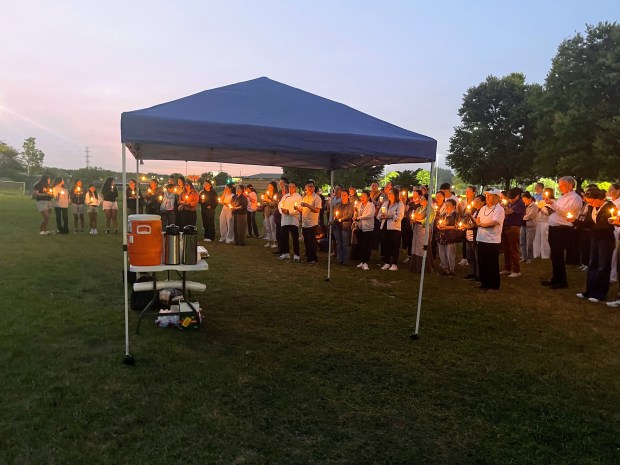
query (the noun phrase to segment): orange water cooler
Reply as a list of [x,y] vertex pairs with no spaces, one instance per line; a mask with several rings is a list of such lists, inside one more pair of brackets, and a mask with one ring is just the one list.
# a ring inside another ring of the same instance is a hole
[[128,216],[128,237],[127,237],[129,261],[131,265],[138,266],[154,266],[162,264],[162,226],[161,217],[157,215],[141,214],[137,214]]

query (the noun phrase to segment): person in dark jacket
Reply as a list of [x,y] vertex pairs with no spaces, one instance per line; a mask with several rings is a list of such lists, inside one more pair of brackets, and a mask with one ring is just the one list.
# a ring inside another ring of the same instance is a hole
[[234,196],[230,205],[233,212],[234,238],[235,245],[246,245],[245,240],[247,232],[247,215],[248,199],[244,196],[245,187],[239,184],[236,188],[236,195]]
[[160,210],[163,199],[164,194],[163,189],[159,188],[157,179],[151,179],[148,186],[146,195],[144,198],[145,214],[151,214],[160,215]]
[[203,189],[199,195],[199,203],[201,207],[201,215],[204,234],[204,242],[212,242],[215,238],[215,211],[218,203],[217,198],[217,194],[213,188],[211,181],[206,180],[203,185]]
[[138,214],[142,213],[144,201],[142,194],[138,185],[137,184],[135,179],[128,179],[128,185],[126,189],[127,207],[127,216],[131,215]]
[[101,192],[103,199],[103,209],[106,219],[106,234],[109,234],[112,225],[114,229],[114,233],[118,232],[117,218],[118,208],[117,200],[118,196],[118,191],[115,185],[114,178],[108,177],[104,182]]
[[[614,227],[610,222],[615,206],[612,202],[607,201],[605,191],[595,187],[589,187],[584,194],[585,201],[592,206],[591,223],[590,260],[587,271],[586,290],[577,294],[577,297],[596,303],[606,300],[610,285],[610,277],[612,257],[615,246]],[[570,223],[575,221],[574,216],[569,212],[566,217]]]
[[40,179],[33,187],[33,199],[36,200],[38,210],[41,216],[40,229],[40,235],[49,235],[50,233],[48,230],[49,217],[52,209],[53,192],[49,175],[42,175]]
[[83,232],[84,230],[84,217],[86,208],[85,201],[85,195],[86,193],[81,180],[77,179],[74,183],[70,191],[70,201],[74,222],[74,233]]

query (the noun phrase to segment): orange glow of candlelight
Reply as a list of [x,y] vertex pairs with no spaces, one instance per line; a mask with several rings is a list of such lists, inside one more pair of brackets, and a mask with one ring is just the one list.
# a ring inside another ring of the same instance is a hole
[[566,216],[567,219],[571,219],[573,218],[573,214],[570,212],[568,212]]

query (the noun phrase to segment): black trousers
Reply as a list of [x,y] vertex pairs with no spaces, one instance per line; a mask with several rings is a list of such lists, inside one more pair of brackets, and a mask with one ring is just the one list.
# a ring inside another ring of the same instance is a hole
[[578,265],[589,265],[590,261],[591,239],[591,230],[582,230],[578,232],[579,237],[580,259]]
[[189,223],[186,222],[186,217],[187,211],[183,210],[177,210],[175,214],[175,223],[181,230],[182,231],[184,226]]
[[69,232],[68,221],[68,208],[55,207],[56,222],[58,231],[63,234],[67,234]]
[[194,209],[194,211],[189,211],[183,210],[184,212],[184,226],[191,225],[196,226],[197,220],[197,213]]
[[282,254],[290,253],[290,246],[288,238],[290,233],[292,237],[293,243],[293,247],[294,255],[300,256],[299,235],[299,230],[298,226],[292,225],[286,225],[282,227]]
[[592,297],[601,300],[606,300],[610,285],[610,277],[612,258],[613,252],[615,248],[615,239],[596,239],[592,238],[590,242],[590,261],[587,272],[587,284],[586,293],[587,297]]
[[215,208],[208,208],[205,206],[201,206],[201,214],[202,222],[204,233],[204,238],[209,239],[213,241],[215,238]]
[[374,231],[363,231],[358,229],[356,232],[358,240],[358,245],[360,260],[364,263],[368,263],[370,259],[372,246],[373,241]]
[[282,252],[283,248],[282,243],[283,243],[282,236],[283,236],[281,222],[282,215],[280,214],[278,209],[276,208],[274,212],[274,220],[276,227],[276,239],[278,246],[278,253],[281,254],[285,252]]
[[257,224],[256,219],[256,212],[252,212],[248,211],[247,214],[247,218],[248,232],[249,236],[253,236],[257,238],[259,237],[259,233]]
[[240,213],[233,213],[234,237],[234,241],[236,245],[246,245],[245,241],[247,232],[247,214],[244,212]]
[[558,285],[568,285],[565,262],[566,262],[566,252],[573,244],[573,228],[565,226],[549,226],[549,243],[551,251],[550,256],[552,264],[552,272],[551,283]]
[[495,243],[477,242],[478,254],[478,268],[481,287],[488,289],[493,289],[497,290],[500,288],[499,259],[500,249],[501,243]]
[[318,261],[317,252],[316,230],[317,226],[313,226],[315,227],[302,228],[302,234],[303,236],[306,255],[306,260],[309,262],[313,262]]
[[384,256],[387,264],[397,264],[400,248],[401,234],[401,230],[387,230],[387,220],[381,232],[382,238],[381,251],[381,255]]

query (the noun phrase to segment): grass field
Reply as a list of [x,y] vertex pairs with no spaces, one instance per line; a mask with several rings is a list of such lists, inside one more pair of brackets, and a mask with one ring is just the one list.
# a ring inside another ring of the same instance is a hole
[[13,196],[0,196],[0,258],[2,298],[0,336],[0,464],[520,464],[620,464],[620,312],[573,297],[582,287],[585,274],[570,269],[570,290],[552,291],[537,284],[550,268],[548,261],[525,265],[522,279],[503,281],[500,294],[481,294],[459,278],[428,277],[419,342],[408,339],[415,323],[417,277],[404,270],[384,273],[374,265],[367,274],[353,267],[334,267],[331,282],[325,283],[326,256],[320,256],[320,267],[277,261],[261,241],[249,239],[248,247],[210,244],[210,271],[194,275],[209,287],[198,297],[207,314],[203,329],[193,332],[156,328],[150,320],[145,321],[140,335],[135,335],[135,312],[131,312],[133,368],[122,364],[124,349],[121,235],[39,236],[35,202]]

